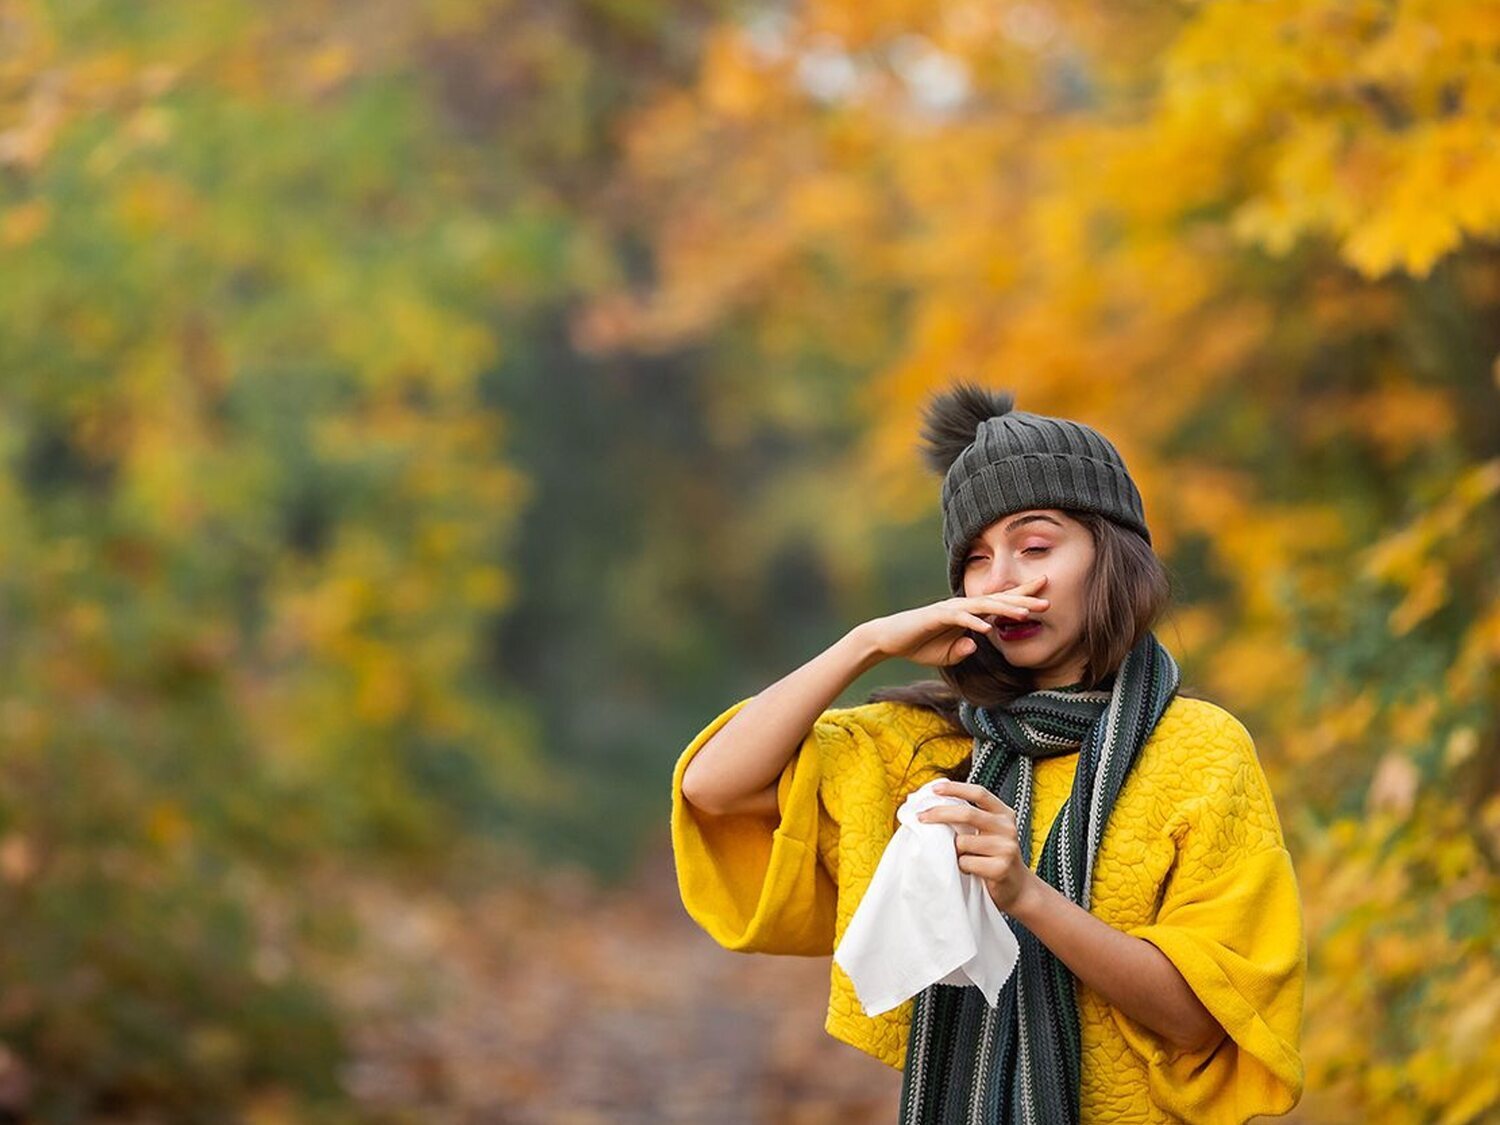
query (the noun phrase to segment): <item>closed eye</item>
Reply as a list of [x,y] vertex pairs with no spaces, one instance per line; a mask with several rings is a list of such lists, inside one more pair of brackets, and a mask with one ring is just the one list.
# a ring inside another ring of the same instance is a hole
[[[1028,554],[1034,551],[1044,553],[1051,548],[1040,546],[1034,546],[1025,549],[1020,553]],[[971,555],[965,561],[965,565],[983,557],[979,555]]]

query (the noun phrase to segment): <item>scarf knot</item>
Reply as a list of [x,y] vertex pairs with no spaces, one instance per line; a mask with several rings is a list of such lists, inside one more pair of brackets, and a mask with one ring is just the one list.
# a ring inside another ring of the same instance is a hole
[[1078,751],[1107,705],[1112,693],[1105,689],[1088,690],[1076,685],[1033,690],[1001,707],[979,707],[965,700],[960,703],[959,718],[966,731],[976,739],[976,750],[988,754],[994,750],[1033,758],[1046,758]]

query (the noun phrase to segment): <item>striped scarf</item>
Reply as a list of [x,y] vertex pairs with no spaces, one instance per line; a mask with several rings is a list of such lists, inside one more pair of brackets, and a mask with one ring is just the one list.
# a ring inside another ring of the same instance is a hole
[[[914,997],[901,1096],[900,1122],[904,1125],[1071,1125],[1079,1120],[1081,1049],[1074,974],[1022,924],[1005,915],[1020,944],[1019,962],[992,1009],[977,986],[934,983]],[[1005,707],[981,708],[962,701],[959,721],[976,738],[968,781],[986,786],[1015,811],[1022,858],[1031,867],[1031,822],[1035,760],[1080,751],[1070,798],[1054,820],[1035,870],[1039,876],[1087,911],[1095,855],[1121,785],[1181,682],[1178,664],[1149,631],[1128,653],[1109,689],[1086,690],[1077,685],[1031,691]]]

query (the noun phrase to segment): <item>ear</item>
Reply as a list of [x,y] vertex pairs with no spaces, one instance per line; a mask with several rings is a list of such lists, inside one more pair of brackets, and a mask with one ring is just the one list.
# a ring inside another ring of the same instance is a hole
[[1010,413],[1014,404],[1014,393],[1007,390],[994,390],[965,382],[958,382],[947,390],[933,395],[925,407],[920,452],[929,468],[939,475],[945,475],[958,456],[973,442],[979,425],[990,418]]

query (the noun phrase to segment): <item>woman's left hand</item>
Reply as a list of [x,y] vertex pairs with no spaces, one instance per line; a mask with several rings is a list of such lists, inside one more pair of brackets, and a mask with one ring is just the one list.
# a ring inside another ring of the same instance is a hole
[[1019,900],[1029,895],[1039,878],[1022,860],[1014,811],[985,787],[973,783],[946,781],[933,786],[933,792],[966,800],[968,804],[945,804],[928,808],[918,815],[919,821],[965,824],[977,829],[976,833],[956,832],[955,842],[960,870],[978,875],[983,879],[997,908],[1013,915]]

